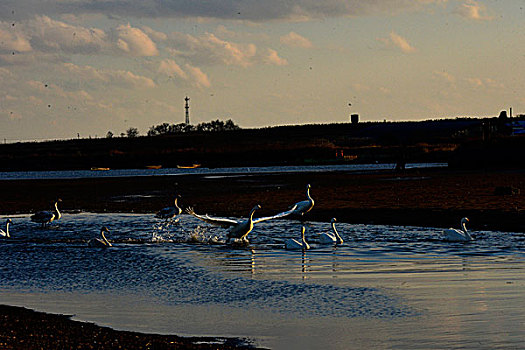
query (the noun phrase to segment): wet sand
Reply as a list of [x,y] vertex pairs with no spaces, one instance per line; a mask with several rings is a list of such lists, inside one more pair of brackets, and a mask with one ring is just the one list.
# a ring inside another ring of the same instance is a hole
[[199,337],[185,338],[172,335],[161,335],[122,331],[117,331],[107,327],[101,327],[92,323],[70,320],[71,316],[45,313],[33,311],[25,308],[12,306],[0,305],[0,349],[135,349],[140,350],[151,349],[254,349],[255,348],[238,339]]
[[380,171],[371,173],[327,172],[220,175],[192,175],[42,180],[0,180],[0,189],[3,199],[0,203],[0,214],[30,213],[40,210],[50,210],[56,197],[63,199],[59,206],[65,213],[79,211],[153,213],[166,206],[171,206],[175,195],[180,195],[179,204],[183,207],[193,206],[196,212],[222,216],[245,217],[255,204],[261,204],[263,209],[257,212],[257,216],[264,216],[285,210],[294,203],[306,198],[305,187],[309,182],[312,186],[311,194],[315,201],[315,207],[307,216],[307,220],[328,221],[335,216],[340,222],[355,223],[428,226],[441,227],[458,226],[461,217],[469,216],[471,230],[525,231],[525,197],[523,192],[525,188],[525,171],[455,171],[441,168],[408,170],[402,173],[390,171]]

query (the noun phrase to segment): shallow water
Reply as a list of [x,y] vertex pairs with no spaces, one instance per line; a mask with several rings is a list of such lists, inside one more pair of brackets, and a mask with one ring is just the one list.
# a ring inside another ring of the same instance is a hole
[[[328,165],[296,166],[242,167],[212,168],[201,167],[190,169],[169,168],[153,169],[112,169],[105,171],[79,170],[43,171],[16,171],[10,172],[0,171],[0,180],[42,179],[94,178],[105,177],[151,176],[183,175],[194,174],[200,174],[214,176],[231,176],[231,174],[258,174],[273,173],[296,172],[320,172],[343,171],[358,172],[367,171],[390,170],[394,169],[395,164],[386,163],[384,164],[350,164]],[[446,167],[447,163],[410,163],[406,165],[406,169],[436,167]]]
[[[440,348],[463,347],[471,348],[518,347],[525,343],[525,234],[482,231],[472,232],[477,240],[467,243],[448,243],[440,240],[441,229],[412,227],[336,224],[345,244],[338,246],[320,245],[316,239],[317,233],[329,231],[330,223],[308,222],[306,236],[312,247],[309,251],[285,251],[283,245],[284,238],[300,238],[300,223],[290,220],[275,220],[257,224],[249,236],[250,246],[230,246],[207,243],[210,238],[224,239],[226,231],[183,214],[178,223],[167,225],[150,215],[81,213],[68,215],[44,229],[31,222],[28,215],[11,216],[14,224],[10,226],[13,239],[0,241],[0,255],[5,263],[0,268],[0,293],[2,303],[25,306],[44,311],[74,314],[76,319],[91,321],[121,329],[187,335],[239,336],[254,339],[257,345],[275,348]],[[87,248],[87,241],[97,235],[104,224],[112,231],[106,236],[115,246],[107,249]]]

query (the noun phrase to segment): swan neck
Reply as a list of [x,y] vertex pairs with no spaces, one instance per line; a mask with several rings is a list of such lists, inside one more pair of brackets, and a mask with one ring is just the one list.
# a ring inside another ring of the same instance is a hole
[[104,242],[105,242],[107,246],[111,246],[111,244],[107,239],[105,236],[104,231],[101,231],[101,235]]
[[6,237],[8,238],[10,237],[9,230],[9,222],[7,222],[6,225]]
[[57,217],[60,217],[61,215],[58,209],[58,202],[55,202],[55,210]]
[[342,244],[343,242],[343,240],[337,231],[335,227],[335,223],[330,224],[332,225],[332,229],[337,240],[339,244]]

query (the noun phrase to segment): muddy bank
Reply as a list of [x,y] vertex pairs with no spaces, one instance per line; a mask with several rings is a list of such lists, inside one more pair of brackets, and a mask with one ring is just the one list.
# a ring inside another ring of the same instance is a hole
[[3,199],[0,203],[0,214],[28,213],[51,208],[55,198],[62,198],[61,208],[67,213],[77,211],[153,213],[161,208],[172,204],[175,195],[181,195],[179,202],[183,207],[193,206],[196,212],[224,216],[246,216],[251,208],[258,203],[264,208],[256,214],[263,216],[287,209],[290,205],[305,198],[305,187],[309,182],[312,186],[311,194],[315,200],[315,207],[308,215],[308,220],[327,221],[336,216],[340,222],[371,224],[415,225],[443,227],[457,226],[461,216],[469,216],[471,229],[484,229],[514,231],[525,231],[524,209],[525,171],[456,171],[435,168],[413,170],[397,173],[386,171],[359,174],[350,172],[257,174],[211,175],[193,175],[43,180],[0,180],[0,189]]
[[82,322],[71,320],[71,316],[38,312],[19,307],[0,305],[0,349],[7,349],[135,349],[139,350],[152,349],[256,349],[243,340],[232,338],[195,337],[185,338],[172,335],[162,335],[123,331],[117,331],[107,327],[101,327],[92,323]]

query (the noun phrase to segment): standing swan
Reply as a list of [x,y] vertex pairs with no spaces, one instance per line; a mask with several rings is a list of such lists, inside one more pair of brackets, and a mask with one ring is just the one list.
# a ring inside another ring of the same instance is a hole
[[296,203],[295,206],[295,210],[293,210],[292,215],[297,215],[301,217],[301,218],[308,212],[312,209],[314,205],[314,201],[310,194],[310,190],[311,186],[309,183],[306,188],[306,193],[307,199]]
[[96,238],[90,239],[88,242],[88,246],[91,247],[96,247],[103,248],[112,247],[112,245],[106,238],[104,234],[105,232],[109,233],[109,232],[108,228],[104,226],[104,227],[101,228],[100,234],[102,239]]
[[178,200],[178,195],[174,200],[174,207],[166,207],[162,209],[155,215],[156,217],[161,219],[165,219],[166,221],[171,220],[182,213],[182,209],[179,207],[177,202]]
[[245,243],[249,243],[246,237],[252,230],[255,223],[257,223],[268,220],[284,217],[291,214],[295,208],[295,206],[291,209],[285,212],[282,212],[273,216],[253,219],[254,212],[262,207],[258,203],[250,212],[248,219],[244,220],[235,220],[224,218],[214,218],[207,215],[200,215],[195,213],[192,207],[186,209],[187,213],[197,218],[210,224],[227,228],[227,227],[231,227],[227,235],[227,242],[233,239]]
[[59,220],[62,216],[59,210],[58,209],[58,202],[60,202],[63,200],[59,199],[55,202],[54,207],[55,207],[54,211],[40,211],[36,213],[30,217],[33,222],[36,222],[42,224],[42,228],[47,224],[48,224],[55,220]]
[[12,220],[11,219],[7,219],[6,222],[6,228],[4,232],[1,228],[0,231],[0,237],[9,238],[11,237],[9,233],[9,224],[12,224]]
[[321,233],[319,236],[320,243],[325,244],[341,244],[343,243],[343,239],[341,237],[338,233],[335,227],[336,218],[331,218],[331,223],[332,233]]
[[469,222],[469,219],[465,217],[461,219],[461,230],[450,228],[443,231],[444,235],[444,240],[454,242],[463,242],[470,241],[474,240],[474,239],[467,230],[466,227],[466,223]]
[[302,241],[300,242],[294,239],[287,239],[285,242],[285,249],[290,250],[306,250],[310,249],[310,245],[306,242],[305,237],[305,226],[303,225],[301,229]]

